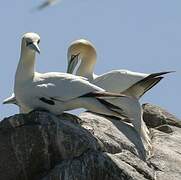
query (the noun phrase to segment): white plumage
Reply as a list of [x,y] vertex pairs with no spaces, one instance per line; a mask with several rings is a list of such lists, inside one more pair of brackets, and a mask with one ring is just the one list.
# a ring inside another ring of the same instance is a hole
[[[131,118],[137,116],[137,121],[141,121],[138,118],[140,116],[140,112],[137,111],[135,115],[135,107],[139,109],[140,105],[135,99],[124,95],[119,94],[108,93],[103,89],[92,84],[85,80],[85,78],[80,77],[69,74],[56,72],[45,73],[43,74],[35,72],[35,51],[40,52],[38,45],[40,38],[37,34],[33,33],[27,33],[22,37],[21,54],[15,77],[14,93],[16,98],[17,104],[21,106],[23,112],[28,112],[34,109],[39,108],[45,109],[55,114],[59,114],[64,111],[82,107],[91,111],[107,115],[113,115],[118,117],[123,116],[127,116]],[[113,102],[116,100],[119,101],[119,105]]]
[[[43,74],[35,72],[35,53],[40,51],[38,44],[40,42],[40,38],[37,34],[33,33],[27,33],[22,37],[21,54],[20,58],[16,72],[15,78],[14,91],[15,95],[10,98],[5,100],[4,103],[14,103],[20,106],[20,112],[27,113],[35,109],[42,109],[47,110],[55,114],[60,114],[64,111],[70,110],[78,108],[84,108],[93,112],[105,115],[120,117],[128,117],[132,122],[135,128],[142,137],[147,143],[148,146],[151,147],[150,141],[147,130],[143,129],[142,110],[141,106],[139,102],[136,98],[124,95],[105,92],[105,90],[89,82],[82,77],[64,73],[55,72],[45,73]],[[78,58],[75,55],[74,58]]]
[[[115,93],[122,93],[130,96],[138,100],[150,89],[155,85],[162,79],[161,75],[169,73],[170,72],[162,72],[150,74],[135,72],[127,70],[113,70],[105,73],[101,75],[95,75],[93,71],[96,61],[97,55],[96,50],[93,45],[93,44],[88,41],[84,39],[80,39],[73,42],[68,49],[67,57],[68,61],[67,73],[69,73],[84,77],[85,77],[92,83],[110,92]],[[136,121],[133,119],[131,119],[134,126],[137,131],[146,142],[150,149],[151,147],[149,135],[149,131],[142,118],[142,109],[140,106],[139,109],[134,108],[135,112],[134,114],[139,111],[140,112],[140,121]],[[116,104],[120,103],[115,99],[117,101]]]
[[[123,70],[113,70],[105,73],[101,75],[95,75],[93,71],[96,61],[96,50],[93,45],[93,44],[88,41],[84,39],[80,39],[73,42],[68,49],[68,64],[67,73],[76,74],[76,75],[86,77],[92,83],[108,91],[116,93],[122,93],[133,96],[134,97],[138,99],[146,92],[155,85],[162,79],[161,75],[169,73],[170,72],[162,72],[150,74],[140,73],[122,69]],[[72,60],[71,58],[75,56],[77,57]]]

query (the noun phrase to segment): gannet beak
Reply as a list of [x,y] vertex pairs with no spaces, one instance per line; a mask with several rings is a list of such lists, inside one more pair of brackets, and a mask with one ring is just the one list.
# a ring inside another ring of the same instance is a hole
[[17,104],[16,98],[14,97],[8,97],[10,98],[5,98],[7,99],[3,100],[3,104]]
[[79,53],[75,55],[72,55],[67,68],[67,73],[73,74],[73,72],[75,68],[79,61],[79,57],[80,53]]
[[34,42],[28,46],[30,47],[30,48],[34,50],[40,54],[40,49],[37,43],[38,42]]

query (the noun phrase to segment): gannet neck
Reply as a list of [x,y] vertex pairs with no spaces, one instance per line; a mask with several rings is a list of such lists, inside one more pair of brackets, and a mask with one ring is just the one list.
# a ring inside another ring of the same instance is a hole
[[26,46],[22,41],[21,52],[20,58],[16,72],[16,76],[15,79],[16,83],[26,81],[30,79],[33,79],[34,75],[35,67],[35,51],[32,50],[26,47]]
[[89,81],[92,81],[94,78],[94,72],[93,72],[96,61],[96,59],[90,58],[89,58],[86,54],[82,57],[81,62],[78,68],[77,69],[76,73],[75,74],[79,76],[82,76],[88,78]]

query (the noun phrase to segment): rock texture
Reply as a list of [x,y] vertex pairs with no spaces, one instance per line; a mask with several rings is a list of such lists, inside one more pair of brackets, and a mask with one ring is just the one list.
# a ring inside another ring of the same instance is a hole
[[120,120],[101,116],[93,113],[87,112],[82,113],[79,118],[73,115],[67,114],[63,114],[58,117],[47,112],[39,111],[34,111],[28,114],[21,114],[6,118],[0,122],[0,179],[5,180],[96,180],[165,180],[169,179],[176,180],[181,180],[181,121],[161,108],[148,104],[143,105],[144,111],[144,119],[150,130],[152,137],[153,150],[152,155],[149,159],[145,159],[145,151],[141,139],[131,125]]

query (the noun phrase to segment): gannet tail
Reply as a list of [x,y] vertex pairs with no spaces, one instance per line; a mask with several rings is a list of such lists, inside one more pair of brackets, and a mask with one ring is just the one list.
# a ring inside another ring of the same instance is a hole
[[119,116],[123,115],[123,117],[126,117],[130,119],[133,126],[137,132],[140,136],[144,145],[147,155],[150,155],[152,150],[151,140],[150,137],[150,133],[142,117],[143,117],[143,112],[142,107],[138,100],[139,99],[128,97],[130,96],[123,96],[121,97],[111,98],[103,97],[103,99],[99,100],[102,104],[106,105],[107,108],[115,113],[115,112],[119,114],[118,115],[117,117],[121,117]]
[[[120,118],[129,118],[129,116],[126,110],[127,108],[126,100],[127,101],[132,100],[132,98],[122,94],[111,93],[107,92],[99,92],[95,91],[97,92],[92,92],[82,96],[84,98],[88,98],[90,97],[95,99],[91,99],[87,100],[89,102],[88,105],[88,107],[86,102],[85,107],[87,106],[87,109],[93,112],[97,112],[96,113],[110,116],[114,116]],[[91,106],[91,104],[95,104],[95,106]],[[119,105],[122,104],[122,107]],[[92,102],[90,101],[94,101],[94,103]],[[117,102],[119,102],[119,104],[118,104]]]
[[143,79],[137,82],[129,88],[122,93],[128,95],[129,95],[134,97],[138,99],[140,98],[149,90],[162,80],[165,77],[162,77],[162,75],[174,72],[175,71],[166,71],[168,72],[163,72],[155,73],[151,74]]

